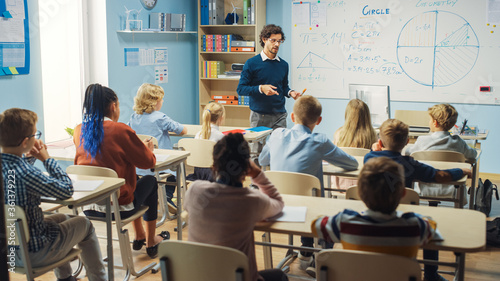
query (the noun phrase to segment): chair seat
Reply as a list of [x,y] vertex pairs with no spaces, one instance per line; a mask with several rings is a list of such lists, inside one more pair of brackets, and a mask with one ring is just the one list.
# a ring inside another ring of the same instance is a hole
[[[68,254],[66,257],[55,263],[46,266],[33,268],[32,271],[33,277],[37,277],[46,273],[52,270],[76,259],[81,252],[81,250],[79,249],[73,248]],[[24,267],[15,266],[15,272],[18,273],[22,274],[26,274],[26,271]]]
[[137,212],[133,215],[125,219],[122,219],[121,221],[122,225],[126,225],[131,222],[144,215],[144,213],[150,208],[147,206],[141,206]]

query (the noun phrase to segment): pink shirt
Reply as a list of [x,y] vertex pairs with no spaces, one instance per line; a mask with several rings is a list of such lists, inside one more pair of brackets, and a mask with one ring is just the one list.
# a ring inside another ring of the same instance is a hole
[[253,230],[256,223],[280,213],[285,205],[281,196],[275,187],[267,178],[262,171],[258,176],[251,180],[260,190],[241,188],[205,181],[195,181],[187,192],[184,206],[189,215],[188,223],[189,227],[188,240],[196,242],[225,246],[239,250],[246,254],[249,260],[249,269],[253,280],[262,280],[258,274],[255,256],[254,237]]

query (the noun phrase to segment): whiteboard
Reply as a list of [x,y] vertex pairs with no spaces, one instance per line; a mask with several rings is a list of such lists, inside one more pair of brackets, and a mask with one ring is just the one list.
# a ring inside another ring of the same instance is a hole
[[[491,5],[491,10],[500,9],[500,1],[492,0],[351,0],[340,1],[292,2],[292,36],[291,84],[294,89],[301,90],[306,87],[308,94],[321,98],[349,98],[349,84],[364,84],[387,85],[391,88],[391,101],[447,102],[452,103],[483,104],[500,104],[500,23],[488,22],[488,3],[498,4],[498,8]],[[479,92],[480,86],[491,86],[491,92]]]

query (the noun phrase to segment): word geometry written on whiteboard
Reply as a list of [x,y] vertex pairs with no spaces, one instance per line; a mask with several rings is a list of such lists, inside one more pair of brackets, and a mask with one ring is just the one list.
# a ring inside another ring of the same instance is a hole
[[478,58],[480,48],[479,41],[474,30],[468,22],[464,18],[457,14],[445,11],[436,10],[419,14],[408,21],[402,29],[399,36],[397,44],[397,58],[402,69],[407,76],[417,83],[425,86],[438,87],[445,87],[456,83],[466,76],[473,68]]

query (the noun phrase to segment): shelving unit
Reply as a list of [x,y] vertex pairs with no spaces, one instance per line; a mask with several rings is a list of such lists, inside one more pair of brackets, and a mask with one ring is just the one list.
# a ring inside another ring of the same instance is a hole
[[[259,37],[261,29],[266,23],[266,0],[255,0],[255,25],[243,25],[243,10],[238,8],[237,13],[239,17],[238,25],[201,25],[201,18],[198,16],[199,64],[199,109],[200,123],[203,109],[205,105],[209,103],[212,95],[226,95],[237,96],[236,90],[240,79],[222,78],[203,78],[201,69],[204,61],[224,61],[226,70],[230,70],[232,63],[244,63],[250,58],[260,53],[262,49],[259,43]],[[212,34],[237,34],[242,36],[244,40],[256,42],[255,52],[202,52],[202,36]],[[249,123],[250,110],[248,106],[240,105],[225,105],[226,113],[225,126],[234,126],[249,127]],[[243,7],[243,0],[224,0],[224,16],[232,12],[232,3],[237,7]],[[200,0],[198,0],[198,15],[200,15]]]

